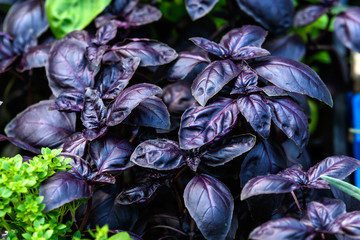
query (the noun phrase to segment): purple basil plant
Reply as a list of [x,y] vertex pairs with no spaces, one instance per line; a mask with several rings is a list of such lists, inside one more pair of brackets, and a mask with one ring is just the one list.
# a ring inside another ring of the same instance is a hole
[[[57,172],[41,184],[40,195],[44,197],[45,211],[50,211],[79,199],[88,200],[77,211],[75,218],[81,227],[75,230],[91,229],[108,224],[111,233],[127,231],[133,239],[184,239],[188,240],[271,239],[359,239],[360,217],[356,201],[330,187],[321,177],[328,176],[343,180],[351,175],[360,165],[360,161],[348,156],[330,156],[319,162],[311,161],[308,146],[310,138],[309,125],[311,118],[308,102],[311,98],[326,109],[334,105],[330,90],[313,68],[305,64],[307,51],[313,50],[330,30],[328,25],[316,39],[302,39],[295,30],[312,24],[325,15],[334,21],[334,33],[346,47],[360,52],[360,7],[341,7],[338,0],[320,0],[316,3],[298,3],[302,8],[295,7],[293,0],[249,1],[185,0],[182,6],[188,14],[179,16],[187,20],[177,22],[163,13],[179,4],[162,1],[114,0],[84,29],[72,31],[61,39],[55,39],[49,29],[44,0],[27,0],[14,3],[4,18],[0,35],[0,73],[25,77],[34,73],[44,76],[51,95],[35,100],[8,122],[0,141],[8,141],[26,151],[38,154],[42,147],[62,148],[62,156],[71,159],[69,172]],[[210,32],[205,32],[215,26],[201,23],[202,19],[210,22],[220,16],[228,22]],[[188,25],[190,33],[173,33]],[[1,108],[8,106],[5,98],[1,100]],[[168,31],[166,23],[177,27]]]

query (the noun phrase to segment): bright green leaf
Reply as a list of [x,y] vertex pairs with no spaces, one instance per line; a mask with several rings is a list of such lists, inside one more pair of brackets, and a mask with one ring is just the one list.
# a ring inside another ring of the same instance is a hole
[[107,239],[110,240],[132,240],[132,239],[128,233],[126,232],[122,232],[118,233],[114,235]]
[[[111,0],[50,0],[46,0],[45,7],[46,12],[49,24],[52,31],[57,38],[63,38],[67,34],[75,30],[80,30],[84,28],[99,14],[110,4]],[[43,151],[49,154],[47,149]]]
[[31,239],[32,237],[33,236],[29,233],[26,233],[22,234],[23,238],[26,239]]
[[337,188],[351,196],[359,200],[360,200],[360,189],[357,187],[351,184],[346,182],[332,177],[326,176],[324,176],[320,177],[331,185]]

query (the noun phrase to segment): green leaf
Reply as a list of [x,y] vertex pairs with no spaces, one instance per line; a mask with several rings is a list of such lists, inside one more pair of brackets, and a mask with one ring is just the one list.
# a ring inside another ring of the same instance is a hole
[[2,168],[6,171],[8,171],[11,167],[11,165],[7,162],[5,160],[2,164]]
[[107,239],[110,240],[132,240],[132,239],[128,233],[126,232],[122,232],[118,233],[114,235]]
[[44,235],[43,237],[47,239],[50,239],[54,231],[52,230],[47,230]]
[[21,235],[24,237],[22,238],[27,239],[31,239],[32,235],[29,233],[25,233]]
[[320,177],[331,185],[337,188],[351,196],[359,200],[360,200],[360,189],[357,187],[351,184],[346,182],[332,177],[326,176],[324,176]]
[[67,34],[75,30],[80,30],[84,28],[99,14],[110,4],[111,0],[50,0],[46,0],[45,7],[46,12],[49,24],[52,31],[57,38],[63,38]]
[[1,187],[0,190],[0,197],[4,198],[8,198],[12,195],[13,191],[5,187]]

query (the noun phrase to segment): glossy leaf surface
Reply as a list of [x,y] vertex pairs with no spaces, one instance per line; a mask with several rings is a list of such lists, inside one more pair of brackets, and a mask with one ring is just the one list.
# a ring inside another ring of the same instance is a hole
[[191,87],[193,95],[198,102],[203,106],[205,106],[208,100],[214,96],[231,80],[239,74],[240,70],[233,61],[229,60],[218,60],[220,61],[215,61],[208,65],[196,78],[193,82]]
[[294,17],[293,27],[299,27],[308,25],[314,22],[315,21],[329,10],[329,8],[325,6],[321,5],[311,5],[309,6],[304,8],[298,11],[297,12]]
[[96,34],[95,38],[96,36],[95,42],[100,45],[105,44],[106,44],[113,39],[114,39],[117,33],[117,27],[115,22],[111,21],[110,22],[102,26],[97,30]]
[[140,84],[137,84],[125,89],[116,99],[109,109],[107,114],[107,118],[106,122],[108,126],[112,126],[116,125],[120,123],[130,114],[132,110],[136,107],[143,101],[148,98],[158,94],[162,94],[162,89],[155,85],[144,83]]
[[81,0],[74,0],[70,2],[66,1],[47,0],[45,4],[46,14],[49,20],[49,24],[52,31],[57,38],[63,38],[67,34],[75,30],[80,30],[87,26],[96,16],[104,10],[106,6],[110,4],[111,0],[95,0],[91,1]]
[[52,210],[72,201],[78,199],[91,197],[92,193],[90,186],[86,182],[85,180],[77,178],[72,174],[68,172],[59,172],[54,175],[43,182],[42,183],[39,190],[39,195],[45,197],[42,203],[46,204],[44,211],[46,212]]
[[359,200],[360,200],[360,189],[357,187],[349,183],[339,179],[332,177],[324,175],[325,176],[321,176],[321,178],[331,185],[335,187],[349,195]]
[[55,96],[59,96],[62,92],[72,91],[85,92],[85,88],[94,86],[94,78],[100,68],[90,64],[85,57],[85,52],[88,45],[83,41],[72,39],[65,39],[55,43],[51,49],[49,56],[49,61],[47,61],[46,70],[50,88]]
[[29,70],[33,68],[37,68],[44,67],[46,63],[50,51],[51,45],[51,43],[47,43],[40,45],[30,48],[22,57],[20,61],[18,69],[22,72],[23,71]]
[[209,40],[205,38],[197,37],[190,38],[190,40],[199,47],[205,50],[210,53],[224,58],[227,57],[228,53],[229,53],[228,49],[227,49],[221,45]]
[[218,1],[219,0],[201,0],[203,1],[197,0],[187,0],[185,1],[186,9],[187,11],[193,21],[194,21],[204,16],[209,12],[210,12],[215,5]]
[[223,98],[220,98],[205,107],[200,106],[196,104],[185,111],[182,117],[179,133],[180,145],[181,149],[191,149],[200,147],[212,141],[216,138],[224,135],[231,130],[234,125],[236,124],[239,111],[235,100]]
[[104,126],[107,110],[102,100],[99,96],[96,90],[95,90],[88,88],[85,93],[84,100],[84,107],[82,112],[81,113],[81,119],[84,126],[88,129],[96,129]]
[[157,21],[161,18],[162,14],[157,8],[148,4],[138,4],[125,18],[127,24],[132,27],[140,26],[151,23]]
[[184,199],[185,205],[201,232],[206,239],[213,240],[225,239],[230,229],[234,206],[233,198],[226,185],[215,178],[205,174],[201,174],[195,176],[187,185],[184,191]]
[[260,76],[277,86],[291,92],[297,92],[295,93],[305,94],[311,97],[316,98],[324,102],[330,106],[334,105],[329,91],[316,72],[306,65],[292,60],[278,57],[266,57],[261,60],[252,65],[252,66]]
[[84,94],[83,92],[79,92],[76,90],[69,90],[71,91],[64,92],[59,95],[55,100],[55,107],[57,110],[61,110],[75,112],[79,112],[83,109],[84,105]]
[[99,173],[106,172],[116,172],[123,171],[133,166],[134,164],[130,162],[130,156],[134,149],[134,147],[126,140],[113,137],[104,137],[91,142],[89,146],[89,153],[97,168]]
[[284,32],[291,27],[294,10],[294,4],[292,0],[273,0],[269,1],[255,0],[237,0],[239,7],[246,13],[252,17],[258,22],[266,28],[275,33],[279,34]]
[[340,227],[341,233],[342,233],[350,239],[358,239],[360,234],[360,211],[353,211],[355,212],[350,212],[343,215],[336,219],[336,223],[340,225]]
[[36,148],[46,147],[55,148],[61,146],[71,134],[75,133],[75,124],[76,118],[75,113],[70,113],[60,112],[56,110],[48,110],[54,107],[54,102],[51,100],[45,100],[29,107],[15,117],[5,128],[5,132],[9,137],[13,137],[26,143]]
[[344,45],[352,50],[359,52],[360,52],[360,44],[359,40],[360,36],[360,8],[358,7],[350,7],[336,16],[334,24],[334,28],[336,36],[337,36]]
[[80,157],[83,157],[84,154],[87,141],[87,140],[83,135],[82,133],[78,132],[76,132],[68,138],[63,147],[63,152],[64,152],[76,155]]
[[293,34],[295,35],[287,35],[280,37],[274,39],[264,44],[264,48],[266,48],[271,54],[273,56],[288,58],[296,61],[300,61],[300,60],[305,54],[306,50],[305,45],[301,37],[297,35]]
[[154,139],[152,140],[148,140],[143,142],[137,146],[131,156],[131,161],[137,165],[142,167],[155,169],[160,170],[170,170],[178,168],[186,164],[184,154],[181,150],[178,143],[167,139]]

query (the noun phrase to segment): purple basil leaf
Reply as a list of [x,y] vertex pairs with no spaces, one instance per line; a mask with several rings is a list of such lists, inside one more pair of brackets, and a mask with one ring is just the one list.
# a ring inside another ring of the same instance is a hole
[[151,127],[161,129],[170,129],[170,116],[166,106],[161,99],[155,96],[153,96],[146,99],[142,102],[135,108],[133,109],[131,113],[124,121],[125,124],[140,126]]
[[245,118],[250,124],[254,130],[260,134],[263,138],[267,138],[270,134],[271,118],[271,111],[270,107],[264,100],[261,95],[253,94],[252,95],[240,97],[237,101],[237,104],[240,111]]
[[324,14],[328,12],[329,10],[329,8],[325,6],[319,5],[311,5],[297,11],[294,17],[293,24],[294,27],[299,27],[308,25],[312,23],[322,16]]
[[330,232],[334,220],[332,216],[331,217],[331,213],[322,203],[316,202],[309,202],[311,203],[307,204],[306,213],[305,219],[302,219],[302,222],[307,225],[309,225],[316,229],[318,230],[316,231],[325,231]]
[[125,19],[126,23],[130,25],[131,26],[140,26],[151,23],[157,21],[161,18],[162,14],[158,9],[150,5],[146,4],[139,4],[127,15],[126,15]]
[[127,85],[134,74],[140,62],[140,58],[135,57],[133,58],[126,58],[121,60],[117,63],[107,67],[102,71],[100,76],[101,82],[98,87],[99,93],[100,91],[102,99],[115,99],[119,94]]
[[71,173],[77,177],[77,178],[87,180],[92,173],[90,164],[85,160],[78,156],[70,153],[63,152],[62,151],[61,156],[72,159],[70,160],[72,161],[68,164],[72,166],[72,168],[67,172]]
[[215,5],[219,0],[186,0],[185,3],[186,9],[189,15],[193,21],[194,21],[204,16],[212,10]]
[[152,40],[144,39],[130,39],[126,41],[112,46],[112,50],[124,57],[138,57],[141,59],[140,66],[155,66],[165,64],[170,62],[177,58],[177,54],[174,49],[171,48],[167,45],[163,43]]
[[331,191],[336,199],[340,199],[341,200],[345,203],[346,207],[346,209],[348,212],[353,211],[360,210],[360,200],[357,199],[349,195],[336,187],[330,185]]
[[360,211],[353,211],[340,216],[335,221],[335,225],[338,225],[340,228],[340,233],[343,234],[351,239],[359,239],[360,233]]
[[189,39],[199,47],[205,50],[210,53],[218,56],[224,58],[228,56],[228,50],[224,47],[216,43],[205,38],[199,37],[194,37]]
[[64,92],[59,95],[55,100],[55,109],[60,110],[66,111],[79,112],[83,109],[84,105],[84,94],[83,92],[73,91],[69,90],[71,91]]
[[64,39],[69,39],[78,40],[83,42],[87,44],[87,45],[91,45],[91,38],[88,32],[84,30],[76,30],[71,32],[64,37]]
[[93,172],[92,174],[88,176],[87,182],[92,185],[98,185],[111,184],[115,184],[116,180],[117,179],[113,176],[109,174],[105,173],[101,173]]
[[260,27],[253,25],[246,25],[242,27],[234,29],[225,34],[222,38],[220,42],[221,47],[222,46],[229,51],[232,57],[235,54],[240,50],[245,47],[256,47],[260,48],[265,39],[266,35],[267,35],[267,31],[266,31]]
[[187,83],[183,81],[178,81],[178,82],[168,85],[163,89],[163,97],[162,95],[163,100],[167,107],[169,112],[175,115],[179,116],[183,114],[183,112],[196,102],[196,101],[192,95],[191,92],[190,84]]
[[99,96],[97,91],[89,88],[87,88],[85,93],[84,100],[84,105],[83,110],[81,113],[81,119],[84,126],[88,129],[97,129],[103,127],[105,124],[105,119],[107,111],[107,110],[102,100]]
[[173,80],[181,80],[185,78],[198,64],[203,63],[210,63],[210,59],[208,58],[207,54],[202,51],[198,52],[180,52],[178,56],[178,58],[175,63],[169,70],[168,75],[168,79]]
[[0,73],[1,73],[5,72],[10,65],[16,60],[18,54],[14,51],[13,46],[11,39],[11,38],[8,34],[0,32]]
[[204,174],[199,174],[194,177],[187,185],[184,191],[184,202],[186,207],[203,235],[207,239],[212,240],[225,239],[230,229],[232,217],[233,217],[234,201],[230,191],[224,184],[215,178]]
[[107,130],[107,126],[103,126],[105,127],[89,129],[85,129],[82,131],[83,135],[87,140],[91,141],[101,137],[104,136],[108,129]]
[[292,34],[294,35],[288,35],[276,38],[264,44],[264,48],[266,48],[271,54],[273,56],[288,58],[296,61],[300,61],[301,58],[305,55],[306,49],[305,45],[301,37],[298,35]]
[[303,149],[307,144],[310,136],[309,131],[308,119],[300,107],[293,101],[289,98],[272,98],[268,100],[269,105],[270,103],[272,114],[271,116],[273,121],[277,126],[280,129],[292,140],[298,145],[300,149]]
[[136,84],[122,91],[108,110],[106,122],[108,126],[113,126],[118,124],[122,122],[131,112],[137,106],[146,99],[155,95],[162,93],[162,89],[155,85],[144,83],[140,84]]
[[350,7],[336,16],[334,24],[334,28],[335,32],[336,35],[345,46],[350,49],[355,51],[360,52],[360,44],[359,40],[360,36],[360,8],[358,7]]
[[68,172],[59,172],[42,182],[39,189],[39,195],[44,197],[43,204],[46,204],[44,211],[47,212],[59,207],[74,200],[78,199],[91,197],[92,193],[91,187],[87,184],[85,180],[77,178],[72,174]]
[[42,101],[29,107],[15,117],[5,128],[5,132],[8,137],[13,137],[30,145],[36,148],[46,147],[55,148],[60,147],[66,140],[69,136],[75,132],[75,125],[76,117],[75,113],[70,113],[60,112],[56,110],[49,110],[49,108],[54,108],[54,101],[50,100]]
[[63,147],[63,152],[64,152],[76,155],[80,157],[83,157],[84,154],[87,141],[87,140],[83,135],[82,133],[78,132],[76,132],[68,138]]
[[297,189],[301,188],[301,185],[294,180],[290,179],[291,178],[270,174],[272,175],[261,176],[253,178],[246,183],[242,190],[241,195],[241,199],[243,200],[253,196],[264,194],[272,194],[287,193]]
[[239,7],[245,12],[266,28],[275,33],[279,34],[284,32],[291,27],[294,10],[294,4],[292,0],[272,0],[268,1],[256,0],[237,0]]
[[292,218],[283,218],[269,221],[265,223],[253,230],[250,234],[249,238],[254,240],[273,239],[298,239],[296,240],[304,239],[309,240],[316,236],[315,230],[309,227],[297,220]]
[[180,167],[186,164],[184,155],[180,148],[178,143],[167,139],[154,139],[152,140],[148,140],[143,142],[137,146],[131,156],[131,161],[137,165],[142,167],[154,169],[159,170],[172,170]]
[[346,206],[344,202],[342,200],[329,198],[324,198],[319,201],[319,202],[325,206],[328,211],[331,215],[332,218],[335,219],[345,213],[346,213]]
[[90,226],[95,228],[96,225],[103,226],[108,223],[109,229],[131,229],[135,224],[138,219],[139,214],[136,207],[133,205],[126,205],[128,206],[118,204],[115,200],[118,193],[118,187],[115,183],[114,185],[109,185],[96,189],[92,197],[92,206],[90,214],[89,219]]
[[115,37],[117,33],[117,26],[115,22],[113,21],[111,21],[106,24],[102,26],[97,30],[96,35],[96,39],[93,40],[93,42],[99,45],[107,44],[110,41],[115,38]]
[[[267,96],[274,97],[283,97],[290,96],[290,93],[281,88],[278,87],[273,85],[269,85],[269,86],[262,87],[261,89]],[[275,98],[270,98],[273,99]]]
[[241,166],[241,170],[240,175],[241,186],[243,186],[251,179],[256,177],[265,175],[270,174],[275,174],[286,167],[286,159],[280,148],[273,145],[267,141],[261,141],[247,154]]
[[89,63],[85,56],[87,45],[85,42],[74,39],[65,39],[59,41],[54,44],[50,51],[48,60],[46,66],[46,71],[49,81],[49,85],[54,95],[58,96],[62,93],[70,91],[75,91],[84,93],[87,87],[93,87],[94,83],[94,78],[101,66],[95,66]]
[[257,47],[244,47],[232,54],[232,59],[239,60],[245,60],[270,55],[270,52],[269,52],[265,49]]
[[105,53],[110,47],[106,45],[104,45],[97,47],[91,46],[87,47],[86,50],[85,55],[87,59],[91,64],[95,66],[99,66]]
[[196,78],[193,82],[191,87],[193,95],[198,102],[203,106],[205,106],[208,100],[214,96],[231,80],[239,74],[240,70],[235,63],[228,59],[224,60],[215,61],[208,65]]
[[307,95],[320,100],[331,106],[333,105],[332,97],[329,91],[316,72],[306,65],[296,61],[289,59],[278,57],[264,57],[262,60],[258,61],[252,65],[252,68],[262,77],[268,81],[281,88],[288,91]]
[[204,158],[202,162],[209,166],[218,166],[223,165],[228,162],[248,151],[255,145],[256,139],[254,135],[248,134],[244,134],[239,136],[232,136],[232,142],[228,144],[215,147],[210,147],[202,157]]
[[307,173],[308,175],[309,181],[314,183],[319,182],[319,183],[324,182],[321,178],[321,176],[328,176],[336,178],[342,180],[348,176],[357,169],[360,165],[360,161],[354,158],[349,157],[345,156],[333,156],[325,159],[315,165],[309,169]]
[[220,98],[204,107],[195,104],[183,113],[179,133],[180,145],[182,149],[191,149],[200,147],[215,140],[216,138],[224,135],[230,131],[237,121],[239,110],[236,103],[236,100],[224,98]]
[[22,57],[19,64],[18,69],[21,72],[32,69],[33,68],[37,68],[44,67],[46,63],[50,50],[52,43],[47,43],[40,45],[30,48]]
[[134,164],[130,162],[130,156],[134,149],[134,147],[126,140],[113,137],[105,137],[91,142],[89,146],[89,153],[97,168],[99,173],[108,172],[116,172],[123,171],[133,166]]
[[12,137],[8,137],[1,134],[0,135],[0,141],[8,141],[12,143],[14,145],[23,149],[34,153],[39,155],[41,154],[41,150],[40,148],[36,148],[26,143],[25,142]]
[[29,0],[24,2],[19,1],[13,5],[8,12],[4,20],[3,25],[3,31],[9,34],[13,37],[23,36],[27,31],[32,30],[37,38],[39,36],[48,28],[48,24],[44,6],[45,2],[42,0]]
[[120,16],[124,16],[128,14],[136,7],[139,2],[139,0],[114,0],[112,4],[110,9],[109,10],[113,13]]
[[248,92],[249,90],[253,90],[258,88],[257,86],[258,80],[258,76],[255,72],[248,68],[243,66],[242,69],[242,70],[237,78],[235,83],[234,88],[231,92],[231,94],[244,94]]

